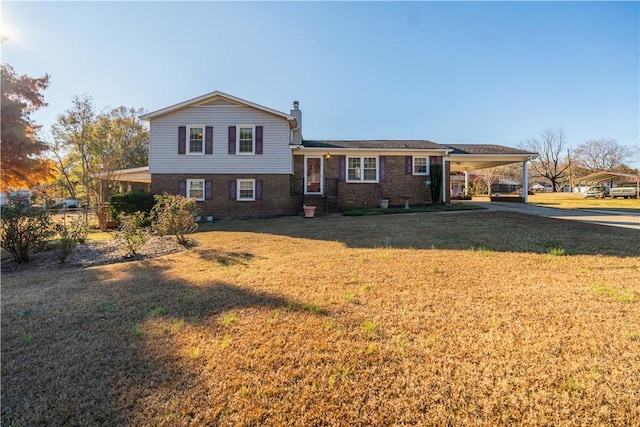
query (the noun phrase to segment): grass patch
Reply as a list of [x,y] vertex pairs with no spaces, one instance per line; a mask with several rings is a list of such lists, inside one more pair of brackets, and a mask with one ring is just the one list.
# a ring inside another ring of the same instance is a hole
[[386,209],[375,207],[345,207],[343,211],[343,216],[365,216],[386,215],[415,213],[426,213],[459,211],[485,209],[478,206],[457,203],[449,205],[427,206],[422,207],[418,206],[410,207],[408,210],[403,207],[390,207]]
[[234,324],[238,322],[237,316],[235,312],[228,312],[230,313],[225,313],[222,317],[221,323],[223,327],[227,328]]
[[566,254],[565,250],[562,248],[557,248],[553,247],[555,248],[550,248],[547,250],[547,254],[553,256],[565,256]]
[[[162,257],[88,268],[28,267],[18,272],[3,272],[1,305],[2,425],[319,425],[328,421],[343,425],[564,425],[573,421],[590,425],[640,425],[638,359],[640,303],[631,301],[640,294],[640,232],[503,212],[467,212],[448,215],[385,215],[366,217],[326,216],[311,221],[296,217],[209,224],[210,231],[194,233],[198,247]],[[551,248],[571,248],[566,255],[552,258],[546,252]],[[220,262],[219,256],[231,257],[238,262]],[[381,248],[391,236],[393,249]]]
[[165,315],[167,310],[163,307],[158,305],[153,305],[148,308],[148,312],[151,317],[160,317]]
[[594,291],[596,295],[605,295],[614,300],[618,302],[629,303],[634,303],[638,300],[635,292],[632,288],[621,289],[618,287],[606,285],[597,282],[594,286]]
[[633,212],[640,212],[637,199],[618,199],[606,198],[602,199],[590,198],[582,198],[581,194],[573,193],[537,193],[528,197],[529,204],[566,209],[588,209],[617,210]]

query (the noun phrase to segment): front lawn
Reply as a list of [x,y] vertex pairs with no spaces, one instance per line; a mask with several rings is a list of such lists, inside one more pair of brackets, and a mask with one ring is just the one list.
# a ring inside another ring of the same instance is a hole
[[57,268],[2,275],[2,425],[393,425],[638,425],[640,421],[640,240],[640,231],[501,212],[462,212],[458,213],[312,218],[294,217],[209,224],[192,236],[200,243],[189,250],[159,258],[81,269]]

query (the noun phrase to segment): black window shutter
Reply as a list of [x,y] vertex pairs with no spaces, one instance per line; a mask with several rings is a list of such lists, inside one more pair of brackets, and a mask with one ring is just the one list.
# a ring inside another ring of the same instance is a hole
[[229,200],[236,200],[236,196],[237,188],[236,186],[237,184],[235,180],[231,180],[228,182],[229,186],[229,192],[228,197],[229,195]]
[[256,191],[255,198],[257,200],[262,200],[263,196],[263,181],[261,180],[256,180],[255,183],[255,193]]
[[213,198],[213,196],[212,191],[213,193],[212,185],[212,181],[208,180],[206,181],[205,182],[205,199],[208,200],[212,200]]
[[346,174],[346,156],[342,155],[341,155],[339,156],[338,157],[338,170],[339,168],[338,175],[338,181],[341,182],[345,182]]
[[178,194],[181,196],[186,197],[186,181],[179,181],[179,185]]
[[255,153],[258,154],[263,154],[263,126],[256,126],[255,129],[256,134],[255,137],[255,144],[256,142]]
[[179,126],[178,131],[178,154],[186,154],[186,126]]
[[228,129],[228,153],[231,154],[235,154],[236,150],[236,127],[234,126],[229,126]]
[[206,127],[205,128],[205,154],[212,154],[213,142],[213,128],[212,126],[208,126]]
[[412,156],[405,156],[405,173],[408,174],[412,174]]
[[382,182],[386,182],[387,179],[386,174],[386,156],[380,156],[379,159],[379,181]]

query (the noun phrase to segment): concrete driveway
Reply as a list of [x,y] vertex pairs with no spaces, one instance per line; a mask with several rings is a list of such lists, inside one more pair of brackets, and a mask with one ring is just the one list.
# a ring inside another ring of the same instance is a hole
[[504,202],[464,201],[465,204],[479,205],[484,207],[490,211],[503,211],[514,212],[558,219],[579,221],[601,225],[619,227],[640,230],[640,213],[628,211],[605,210],[595,209],[591,210],[579,209],[563,209],[544,207],[528,204]]

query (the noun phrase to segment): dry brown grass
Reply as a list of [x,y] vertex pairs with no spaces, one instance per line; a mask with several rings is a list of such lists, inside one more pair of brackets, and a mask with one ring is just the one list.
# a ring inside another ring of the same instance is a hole
[[[504,213],[465,213],[343,218],[293,218],[213,224],[212,231],[195,234],[201,245],[188,251],[158,259],[90,268],[4,275],[2,279],[2,425],[378,425],[401,424],[446,425],[638,425],[640,421],[640,252],[638,231]],[[546,254],[551,248],[565,249],[565,257]]]

